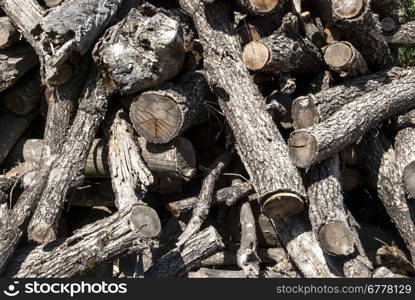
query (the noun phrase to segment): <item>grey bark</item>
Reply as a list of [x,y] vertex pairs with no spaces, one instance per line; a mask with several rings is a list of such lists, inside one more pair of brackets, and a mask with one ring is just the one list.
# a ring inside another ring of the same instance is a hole
[[[188,278],[246,278],[244,271],[225,270],[202,268],[197,271],[189,272]],[[290,277],[284,274],[268,270],[259,270],[259,278],[288,278]]]
[[415,138],[415,127],[408,127],[403,129],[402,129],[396,134],[394,143],[394,147],[396,154],[396,160],[400,173],[401,181],[405,188],[408,193],[413,197],[415,197],[415,168],[414,170],[415,164],[414,146]]

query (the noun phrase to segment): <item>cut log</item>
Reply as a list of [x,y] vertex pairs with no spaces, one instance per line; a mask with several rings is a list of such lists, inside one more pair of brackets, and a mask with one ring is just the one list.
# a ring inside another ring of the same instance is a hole
[[0,91],[4,91],[12,86],[28,71],[39,63],[38,59],[36,54],[30,46],[26,44],[20,44],[10,48],[0,50],[0,68],[2,71],[0,77]]
[[394,147],[396,154],[396,158],[397,164],[400,170],[401,180],[407,192],[413,197],[415,197],[415,156],[413,150],[415,139],[415,127],[408,127],[399,131],[395,137]]
[[345,105],[338,111],[324,121],[307,128],[294,131],[289,138],[290,155],[294,163],[301,168],[306,168],[323,160],[338,152],[355,141],[372,127],[378,123],[396,114],[399,114],[414,106],[415,90],[413,86],[415,82],[415,76],[410,76],[401,80],[385,85],[380,89],[368,93],[360,97],[355,101]]
[[130,118],[138,134],[143,137],[149,142],[154,143],[167,143],[183,133],[187,129],[208,119],[208,112],[204,104],[207,99],[209,88],[205,76],[202,72],[197,71],[189,73],[159,89],[155,89],[142,93],[131,106],[130,111]]
[[366,156],[365,167],[371,177],[375,180],[379,197],[391,219],[398,230],[411,254],[412,261],[415,261],[415,226],[413,217],[414,209],[413,204],[406,199],[401,177],[396,159],[396,154],[392,147],[391,143],[380,133],[372,131],[364,136],[361,143],[361,153],[371,153]]
[[341,42],[335,42],[325,47],[324,52],[324,59],[328,66],[334,71],[338,73],[342,77],[355,77],[361,75],[366,75],[369,71],[366,62],[361,54],[354,48],[352,44],[343,41]]
[[[243,62],[248,69],[256,71],[279,73],[286,73],[290,72],[301,73],[314,72],[322,67],[322,63],[321,54],[316,46],[306,39],[302,38],[297,31],[286,35],[281,28],[277,32],[265,38],[251,42],[244,47],[242,55]],[[297,17],[292,14],[288,14],[283,18],[283,23],[294,23],[298,22]]]
[[0,49],[4,49],[9,47],[19,41],[20,35],[16,28],[15,27],[7,16],[3,16],[5,17],[0,17]]
[[180,23],[170,18],[162,13],[158,13],[151,17],[143,16],[137,9],[132,9],[124,20],[107,30],[105,34],[100,40],[96,47],[95,60],[116,84],[119,91],[124,94],[132,94],[141,90],[158,85],[176,76],[180,71],[184,63],[185,55],[183,36]]
[[236,6],[241,12],[246,13],[252,15],[263,15],[268,14],[273,12],[274,10],[279,8],[278,4],[284,1],[276,0],[234,0]]
[[404,79],[415,74],[414,69],[406,69],[396,67],[353,79],[324,91],[322,91],[314,95],[309,95],[304,97],[300,97],[294,100],[293,104],[292,115],[294,122],[294,128],[298,129],[308,127],[319,122],[326,119],[337,111],[346,104],[350,103],[367,93],[378,89],[387,84],[400,79]]
[[152,266],[145,272],[145,277],[160,278],[168,278],[181,276],[198,264],[203,259],[224,248],[224,245],[219,235],[213,226],[211,226],[196,234],[192,237],[181,247],[174,248],[162,257]]
[[85,166],[89,150],[92,144],[95,135],[101,122],[105,115],[110,96],[113,92],[113,88],[107,86],[105,81],[95,69],[89,76],[84,89],[78,112],[68,133],[67,139],[63,145],[61,153],[54,162],[41,198],[29,225],[28,232],[29,239],[42,243],[50,242],[56,239],[57,226],[63,205],[69,194],[83,182],[83,177],[82,172]]
[[236,139],[237,150],[261,201],[263,209],[268,216],[283,216],[292,215],[302,210],[305,197],[305,190],[298,172],[289,159],[287,146],[266,110],[265,103],[251,79],[241,59],[241,49],[231,21],[229,17],[229,6],[221,2],[206,5],[197,0],[183,1],[179,1],[183,9],[193,16],[194,22],[205,51],[204,58],[204,64],[208,73],[209,81],[219,99],[219,103]]
[[111,216],[84,227],[75,232],[73,236],[64,240],[60,240],[49,244],[27,249],[13,256],[4,273],[7,277],[28,278],[36,277],[49,278],[67,278],[81,275],[86,271],[90,270],[99,265],[110,260],[132,252],[149,248],[154,246],[154,241],[144,237],[138,232],[140,230],[132,220],[136,218],[136,210],[137,206],[130,206],[130,207],[116,213]]
[[404,23],[400,25],[396,29],[395,27],[392,34],[385,34],[385,38],[389,45],[393,47],[415,48],[415,21],[411,22]]
[[392,66],[394,63],[390,50],[383,36],[382,29],[379,20],[374,16],[369,6],[370,0],[351,0],[347,1],[341,0],[332,0],[332,11],[335,24],[341,31],[344,38],[352,44],[363,55],[371,70],[380,70]]

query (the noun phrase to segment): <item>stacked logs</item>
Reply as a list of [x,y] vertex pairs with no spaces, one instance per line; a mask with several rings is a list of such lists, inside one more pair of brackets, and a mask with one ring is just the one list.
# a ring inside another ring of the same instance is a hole
[[415,22],[399,23],[398,1],[341,0],[233,0],[128,1],[124,0],[1,0],[0,35],[0,213],[0,275],[8,277],[74,277],[78,276],[228,278],[337,277],[397,277],[415,275],[415,155],[412,150],[415,142],[415,69],[401,67],[397,49],[415,47]]

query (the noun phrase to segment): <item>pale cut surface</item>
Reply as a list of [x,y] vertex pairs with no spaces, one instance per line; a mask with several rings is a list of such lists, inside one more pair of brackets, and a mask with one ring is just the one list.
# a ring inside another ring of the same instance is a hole
[[338,17],[346,19],[350,19],[355,18],[359,16],[363,9],[365,4],[365,0],[334,0],[332,4],[333,10],[333,11]]
[[248,69],[253,70],[257,70],[261,69],[266,65],[269,60],[270,56],[270,52],[269,50],[263,43],[254,41],[245,46],[243,51],[243,55],[242,56],[243,62]]

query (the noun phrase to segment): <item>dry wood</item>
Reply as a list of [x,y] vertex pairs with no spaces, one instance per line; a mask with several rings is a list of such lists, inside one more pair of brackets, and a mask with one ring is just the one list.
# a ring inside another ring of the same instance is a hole
[[152,89],[141,94],[130,107],[130,114],[131,120],[138,134],[143,137],[149,142],[154,143],[167,143],[183,133],[187,129],[204,121],[209,117],[205,105],[209,89],[205,76],[202,72],[197,71],[188,73],[174,81],[158,89]]
[[415,156],[413,152],[415,137],[415,127],[408,127],[403,129],[402,129],[396,134],[394,143],[394,147],[396,154],[396,161],[399,168],[402,182],[407,192],[413,197],[415,196]]
[[49,244],[27,249],[20,252],[13,256],[4,272],[7,277],[16,277],[20,278],[31,277],[50,277],[57,278],[72,277],[81,275],[85,272],[105,262],[132,252],[149,248],[154,246],[154,241],[145,237],[140,234],[140,229],[133,220],[137,218],[136,211],[137,206],[135,205],[118,212],[109,217],[86,226],[75,232],[74,235],[64,240],[59,240]]
[[329,89],[320,92],[314,95],[309,95],[295,99],[293,103],[292,115],[294,122],[294,128],[298,129],[308,127],[322,120],[326,119],[337,111],[346,104],[350,103],[367,93],[374,91],[391,82],[413,76],[415,74],[413,69],[407,69],[396,67],[384,70],[369,75],[356,78],[335,86]]
[[415,109],[413,110],[411,110],[408,112],[397,117],[399,118],[396,119],[396,123],[395,127],[398,129],[401,129],[407,127],[414,126],[415,124]]
[[224,245],[219,235],[214,227],[210,226],[191,237],[183,246],[175,248],[170,251],[162,257],[152,266],[145,272],[145,277],[168,278],[181,276],[198,264],[203,259],[224,248]]
[[209,81],[219,99],[219,103],[236,139],[237,150],[253,183],[253,185],[261,200],[264,211],[270,216],[285,216],[294,214],[302,209],[305,196],[305,191],[298,172],[292,164],[288,156],[288,150],[284,140],[274,125],[270,115],[266,111],[263,99],[260,95],[258,89],[253,83],[241,59],[241,49],[239,45],[239,40],[235,34],[232,22],[229,18],[229,7],[222,3],[202,4],[197,0],[180,1],[181,7],[192,16],[197,30],[205,51],[204,60],[205,67],[208,73]]
[[[202,268],[197,271],[191,272],[188,273],[188,278],[246,278],[244,271],[225,270]],[[284,274],[268,270],[259,270],[259,278],[288,278],[290,277]]]
[[300,13],[300,18],[302,26],[303,29],[307,38],[315,45],[320,48],[324,46],[325,42],[323,32],[321,32],[314,22],[310,12],[308,11],[303,11],[305,12]]
[[411,21],[413,22],[409,22],[401,24],[397,27],[393,28],[394,29],[392,34],[385,34],[385,38],[389,45],[393,47],[415,48],[415,21]]
[[124,94],[131,94],[150,87],[158,85],[176,76],[179,72],[183,65],[185,56],[183,35],[180,23],[162,13],[158,13],[153,16],[149,17],[142,15],[137,9],[132,9],[126,18],[106,31],[96,47],[95,59],[115,83],[119,91]]
[[334,71],[340,74],[341,77],[355,77],[361,75],[366,75],[369,71],[366,62],[361,54],[354,48],[352,44],[343,41],[341,42],[335,42],[325,47],[324,52],[324,59],[328,66]]
[[0,17],[0,49],[3,49],[11,46],[17,42],[18,41],[20,37],[19,33],[15,27],[7,16],[3,16],[5,17]]
[[381,19],[388,17],[389,17],[397,21],[399,20],[399,0],[374,0],[370,1],[370,7],[372,11],[376,14],[378,14]]
[[367,93],[354,101],[345,105],[338,111],[324,121],[320,123],[307,128],[294,131],[291,135],[289,140],[290,154],[293,161],[298,167],[306,168],[323,160],[338,152],[345,147],[353,143],[373,126],[391,116],[401,113],[414,106],[413,101],[415,94],[414,84],[415,80],[415,76],[410,76],[402,80],[385,85],[380,89]]
[[234,0],[235,3],[237,8],[242,12],[253,15],[263,15],[271,13],[275,10],[279,8],[279,3],[284,1],[278,0]]

